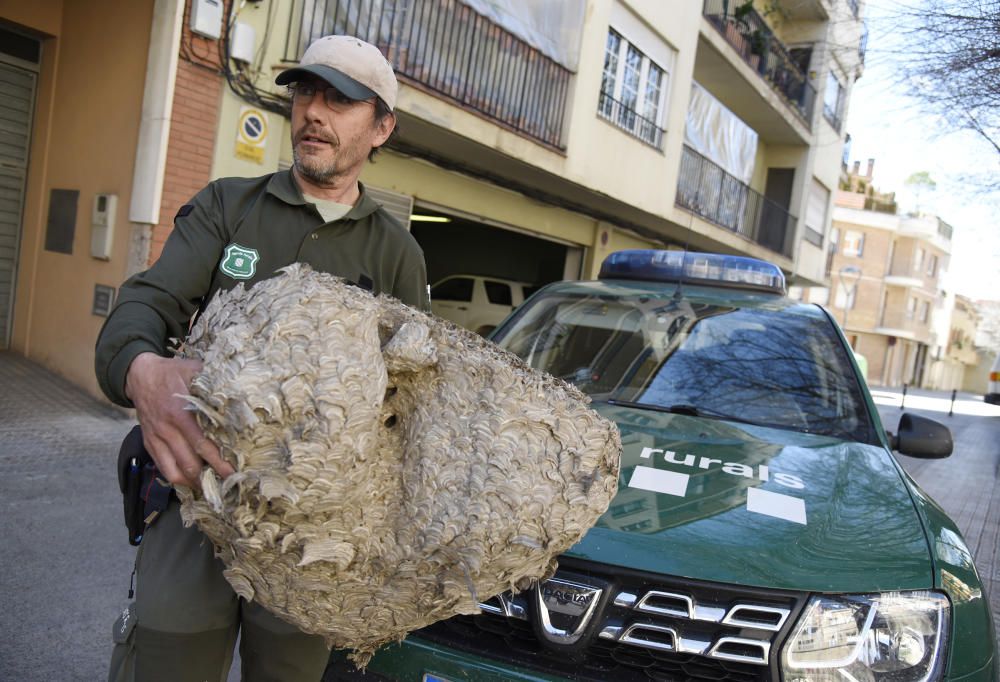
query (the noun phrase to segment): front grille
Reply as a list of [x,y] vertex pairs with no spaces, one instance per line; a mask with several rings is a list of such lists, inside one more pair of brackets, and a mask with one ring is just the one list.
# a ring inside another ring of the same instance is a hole
[[537,612],[535,591],[488,600],[481,615],[454,617],[418,631],[415,636],[445,646],[515,665],[580,680],[635,682],[680,682],[689,680],[755,682],[777,679],[776,662],[780,646],[803,606],[805,594],[741,588],[622,570],[563,558],[557,578],[603,586],[603,591],[592,621],[577,646],[556,646],[541,640],[533,623]]

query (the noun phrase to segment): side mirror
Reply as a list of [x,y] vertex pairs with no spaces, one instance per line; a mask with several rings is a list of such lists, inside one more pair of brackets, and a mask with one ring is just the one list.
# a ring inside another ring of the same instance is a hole
[[948,457],[953,451],[953,442],[950,430],[945,426],[933,420],[908,413],[904,413],[900,419],[897,435],[891,437],[892,447],[901,454],[915,457],[932,459]]

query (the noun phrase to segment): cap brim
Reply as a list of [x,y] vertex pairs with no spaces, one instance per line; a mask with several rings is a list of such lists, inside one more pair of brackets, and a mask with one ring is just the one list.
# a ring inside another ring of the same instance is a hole
[[339,71],[328,66],[319,64],[300,66],[285,70],[276,77],[275,81],[276,85],[286,85],[300,80],[306,76],[312,76],[320,78],[336,88],[347,97],[356,100],[365,100],[377,97],[377,93],[359,82]]

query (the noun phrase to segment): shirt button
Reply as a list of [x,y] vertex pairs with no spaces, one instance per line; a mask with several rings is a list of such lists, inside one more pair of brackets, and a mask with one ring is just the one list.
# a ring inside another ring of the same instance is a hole
[[317,240],[319,237],[317,233],[312,233],[311,237],[313,240]]

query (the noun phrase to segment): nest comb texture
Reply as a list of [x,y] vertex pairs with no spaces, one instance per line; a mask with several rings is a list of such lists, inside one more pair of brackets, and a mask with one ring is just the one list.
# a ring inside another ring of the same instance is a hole
[[225,577],[240,596],[255,600],[305,632],[323,635],[332,647],[353,649],[353,659],[363,666],[378,647],[453,614],[480,612],[477,603],[508,589],[522,589],[553,574],[556,556],[577,542],[607,508],[617,489],[621,443],[617,428],[588,407],[588,399],[574,387],[527,367],[521,360],[468,331],[303,266],[295,265],[246,291],[241,285],[216,297],[192,329],[184,353],[205,363],[191,387],[191,402],[205,431],[237,471],[223,481],[206,468],[200,491],[181,489],[183,518],[202,528],[226,566]]

